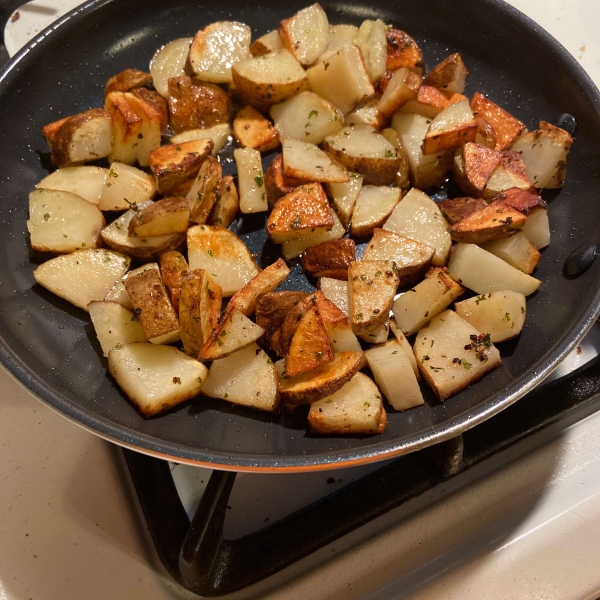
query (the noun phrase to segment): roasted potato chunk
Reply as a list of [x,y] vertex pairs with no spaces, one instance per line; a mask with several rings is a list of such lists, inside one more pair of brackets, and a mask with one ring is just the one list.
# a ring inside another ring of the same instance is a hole
[[105,358],[113,348],[120,344],[126,344],[140,342],[148,342],[143,329],[132,312],[116,302],[102,301],[92,301],[88,306],[88,311]]
[[229,121],[232,113],[232,104],[226,92],[216,85],[204,82],[200,84],[194,83],[190,77],[186,75],[169,79],[168,84],[169,95],[168,100],[171,126],[176,133],[196,129],[201,129]]
[[238,214],[240,205],[238,192],[234,180],[232,176],[226,176],[221,180],[218,198],[213,207],[207,221],[208,224],[224,228],[228,228]]
[[491,200],[499,193],[514,187],[526,190],[531,189],[531,183],[525,171],[525,166],[519,153],[507,151],[503,151],[501,160],[496,168],[492,173],[486,184],[485,189],[482,194],[487,200]]
[[273,160],[270,165],[265,176],[265,186],[269,208],[273,208],[277,200],[299,186],[307,182],[304,180],[296,179],[285,176],[283,170],[283,159],[282,154],[278,154]]
[[321,233],[315,232],[307,233],[305,237],[288,241],[283,243],[281,249],[283,256],[287,260],[300,256],[307,248],[318,243],[325,241],[342,238],[345,234],[346,230],[342,225],[334,210],[332,213],[334,223],[333,228]]
[[519,135],[526,131],[526,125],[514,117],[509,113],[478,92],[474,94],[471,103],[471,107],[475,116],[484,118],[493,128],[495,132],[497,140],[495,150],[502,150],[512,143]]
[[202,162],[195,180],[186,196],[186,199],[191,207],[190,220],[196,223],[201,224],[205,223],[219,197],[222,178],[222,168],[218,160],[212,157],[208,157]]
[[156,193],[156,186],[154,177],[137,168],[118,162],[113,162],[110,166],[98,205],[102,211],[120,211],[127,210],[146,201],[152,200]]
[[308,248],[302,258],[302,265],[305,272],[314,277],[328,277],[338,279],[347,280],[348,276],[348,268],[352,262],[356,261],[355,250],[355,241],[344,237],[343,239],[325,241]]
[[239,109],[233,122],[233,131],[236,138],[242,147],[254,149],[260,152],[265,152],[276,149],[279,145],[279,133],[272,123],[257,110],[249,104]]
[[450,106],[450,102],[446,96],[439,90],[433,86],[422,84],[419,88],[417,98],[408,102],[401,107],[400,112],[407,114],[417,114],[425,117],[428,119],[434,119],[441,112]]
[[497,144],[497,138],[496,133],[492,125],[487,120],[482,117],[476,117],[475,119],[478,128],[475,142],[491,149],[495,149]]
[[422,83],[421,77],[405,68],[401,68],[392,75],[378,103],[378,108],[379,112],[389,119],[403,106],[409,102],[417,99],[419,89]]
[[128,228],[129,237],[140,238],[157,237],[187,232],[190,214],[189,204],[185,198],[175,197],[171,197],[160,200],[141,210],[138,210],[129,223]]
[[359,237],[363,237],[371,234],[375,228],[382,226],[387,220],[400,200],[401,196],[401,189],[392,187],[364,185],[360,191],[354,207],[351,226],[351,233]]
[[463,94],[465,83],[468,72],[459,53],[455,53],[445,59],[430,71],[424,80],[425,85],[430,85],[451,94]]
[[279,33],[282,43],[304,67],[310,66],[326,51],[329,43],[329,22],[324,10],[319,4],[314,4],[299,11],[293,16],[280,22]]
[[268,203],[266,197],[265,181],[261,156],[259,151],[251,148],[238,148],[234,150],[234,159],[236,163],[238,178],[240,210],[244,214],[268,211]]
[[185,74],[185,67],[192,39],[191,38],[180,38],[172,41],[163,46],[156,52],[151,60],[149,69],[152,76],[153,85],[157,92],[164,98],[168,98],[169,94],[168,89],[168,79],[181,76]]
[[151,74],[134,69],[126,69],[109,79],[105,87],[105,96],[112,92],[126,92],[138,87],[146,86],[152,79]]
[[291,307],[288,313],[284,318],[279,328],[271,337],[271,349],[280,356],[285,357],[288,353],[292,339],[301,320],[304,315],[310,308],[316,304],[318,291],[317,294],[312,294],[308,295]]
[[158,92],[142,87],[138,87],[131,90],[131,93],[138,97],[141,100],[154,108],[161,116],[161,122],[160,127],[161,133],[166,133],[169,125],[169,119],[168,106],[166,102]]
[[453,225],[470,215],[487,207],[488,203],[483,199],[479,198],[461,197],[460,198],[446,199],[439,202],[439,206],[442,213],[448,222]]
[[546,208],[546,203],[540,196],[535,193],[518,188],[510,188],[493,197],[493,203],[501,203],[514,209],[526,215],[539,208]]
[[453,241],[480,244],[490,241],[509,237],[524,226],[526,218],[523,214],[509,207],[498,204],[488,206],[466,217],[451,227],[450,231]]
[[364,178],[357,174],[351,174],[349,181],[345,183],[338,183],[326,184],[325,188],[332,201],[333,206],[342,223],[346,227],[349,225],[353,212],[355,204],[363,184]]
[[451,105],[440,113],[431,123],[423,141],[423,155],[437,154],[463,145],[468,142],[474,142],[477,134],[478,127],[468,103],[466,100]]
[[540,252],[536,248],[529,240],[524,232],[522,231],[511,237],[492,241],[487,243],[482,246],[485,250],[504,260],[504,261],[527,274],[531,274],[535,268],[541,256]]
[[254,41],[250,46],[250,52],[254,58],[283,49],[283,44],[278,30],[273,30]]
[[398,29],[388,28],[386,32],[387,49],[386,66],[388,70],[394,71],[404,67],[422,76],[424,71],[424,64],[423,55],[419,47],[413,38],[403,31]]
[[188,270],[188,265],[184,256],[179,251],[171,251],[160,255],[159,260],[161,277],[165,285],[169,292],[172,304],[176,312],[179,313],[179,299],[183,273]]
[[475,143],[466,143],[463,148],[456,151],[453,164],[453,170],[456,181],[461,188],[467,193],[475,197],[484,197],[486,186],[492,174],[499,165],[502,159],[502,153],[479,144]]
[[302,300],[308,296],[308,292],[284,291],[278,292],[269,292],[260,294],[257,298],[255,312],[255,322],[265,330],[261,340],[261,345],[265,345],[270,346],[271,337],[280,328],[288,313]]
[[282,141],[283,172],[285,176],[308,181],[324,183],[340,183],[347,182],[350,178],[348,173],[344,167],[315,145],[290,138]]

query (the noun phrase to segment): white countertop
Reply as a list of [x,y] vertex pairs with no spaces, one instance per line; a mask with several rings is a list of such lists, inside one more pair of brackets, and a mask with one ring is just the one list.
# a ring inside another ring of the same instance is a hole
[[[265,587],[236,596],[285,600],[312,598],[311,600],[416,598],[479,599],[483,598],[594,599],[600,595],[600,414],[582,421],[539,450],[515,461],[475,484],[397,525],[398,510],[378,520],[376,527],[384,531],[354,549],[342,553],[353,537],[336,543],[278,575]],[[4,372],[0,372],[0,449],[0,600],[142,600],[164,600],[197,598],[171,581],[157,559],[127,483],[120,451],[46,408]],[[600,85],[600,43],[596,34],[600,21],[600,4],[595,0],[514,0],[510,2],[551,32],[579,59],[596,83]],[[25,20],[32,12],[20,12],[30,33],[36,28]],[[275,591],[265,591],[272,583],[281,586]],[[506,454],[517,456],[518,447]],[[297,576],[308,566],[308,574]]]

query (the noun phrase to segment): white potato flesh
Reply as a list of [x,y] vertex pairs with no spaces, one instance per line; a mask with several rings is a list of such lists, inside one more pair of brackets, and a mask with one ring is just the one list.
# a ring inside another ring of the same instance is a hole
[[89,302],[103,300],[116,281],[121,279],[129,267],[130,259],[121,253],[103,249],[84,249],[48,260],[34,270],[33,275],[38,283],[58,296],[87,311]]
[[347,316],[349,315],[348,294],[348,282],[331,278],[321,277],[319,280],[319,290],[340,309]]
[[234,404],[251,407],[266,411],[272,411],[276,409],[278,404],[277,375],[275,367],[267,355],[255,343],[248,347],[231,354],[227,357],[216,360],[211,365],[208,378],[202,388],[202,393],[207,396],[225,400]]
[[318,58],[318,62],[325,60],[343,46],[349,43],[353,43],[355,37],[358,31],[358,27],[347,24],[343,24],[339,25],[329,25],[329,44],[326,51]]
[[364,236],[371,234],[374,228],[381,226],[391,214],[393,210],[400,200],[400,189],[384,186],[374,186],[368,185],[362,187],[358,196],[354,209],[352,220],[352,226],[351,230],[353,235]]
[[387,118],[382,115],[379,110],[379,101],[375,99],[365,104],[360,106],[344,118],[344,124],[349,126],[361,124],[369,125],[379,131],[387,124]]
[[72,164],[93,161],[109,156],[113,149],[112,142],[112,125],[110,116],[100,116],[87,121],[78,127],[70,142],[67,154]]
[[119,344],[125,344],[141,342],[147,342],[146,336],[142,327],[135,317],[134,313],[116,302],[102,301],[93,301],[88,306],[88,310],[99,342],[105,357],[109,354],[110,350]]
[[378,103],[378,111],[387,118],[391,118],[400,108],[409,102],[413,102],[417,95],[421,82],[421,78],[404,67],[394,72],[388,83],[388,84]]
[[107,293],[103,300],[110,302],[115,302],[121,305],[128,310],[133,310],[133,306],[131,300],[123,282],[127,277],[134,276],[150,269],[160,270],[158,264],[154,262],[155,263],[148,263],[125,274],[123,278],[115,283],[111,289]]
[[331,395],[311,404],[308,418],[312,430],[317,432],[342,434],[351,433],[374,433],[378,431],[383,406],[380,392],[374,382],[367,376],[358,372],[354,377],[339,390]]
[[528,214],[526,222],[521,231],[538,250],[548,246],[550,242],[550,229],[547,209],[543,208],[538,208]]
[[312,92],[305,91],[281,103],[271,107],[270,114],[276,128],[279,132],[281,138],[291,138],[314,144],[319,144],[329,135],[341,129],[343,125],[343,117],[333,105]]
[[[278,30],[273,30],[259,38],[251,45],[250,50],[254,56],[258,56],[277,51],[283,49],[283,44]],[[258,50],[258,52],[254,50]]]
[[424,400],[410,361],[397,340],[393,340],[385,344],[365,351],[365,356],[373,374],[376,382],[380,389],[395,410],[404,410],[424,404]]
[[292,17],[281,22],[279,32],[284,45],[304,67],[312,64],[326,51],[329,44],[329,23],[326,13],[319,4],[314,4],[301,10]]
[[107,176],[108,170],[104,168],[92,166],[77,166],[75,167],[67,167],[59,169],[50,174],[37,184],[35,188],[70,192],[81,197],[92,204],[98,205],[101,197]]
[[540,254],[522,231],[511,237],[492,241],[482,245],[484,249],[505,261],[511,265],[527,274],[531,274],[540,258]]
[[362,53],[368,75],[373,83],[377,82],[386,72],[387,46],[386,32],[387,26],[380,18],[374,21],[367,20],[362,23],[355,37],[354,42],[360,49]]
[[318,243],[330,240],[342,238],[346,231],[335,211],[331,211],[334,221],[334,225],[331,230],[301,238],[284,242],[281,246],[283,255],[286,260],[300,256],[307,248]]
[[517,269],[491,253],[473,244],[458,243],[453,247],[448,266],[450,276],[455,280],[478,294],[486,294],[498,291],[510,290],[528,296],[537,290],[540,285],[541,281],[530,276]]
[[327,185],[328,194],[332,201],[333,206],[343,225],[347,227],[352,216],[355,204],[363,184],[364,177],[357,174],[351,173],[349,181],[345,183],[332,183]]
[[311,90],[337,107],[344,115],[349,113],[359,105],[373,98],[375,91],[365,67],[360,50],[355,44],[347,44],[334,53],[325,60],[308,69],[307,74]]
[[131,209],[132,204],[139,204],[153,198],[156,193],[156,184],[154,178],[138,168],[118,162],[113,162],[108,172],[101,195],[98,206],[102,211],[119,211]]
[[260,152],[257,150],[249,148],[239,148],[234,151],[234,157],[238,173],[238,182],[240,209],[241,213],[250,213],[263,212],[269,209],[266,197],[265,181]]
[[395,148],[388,140],[369,125],[363,124],[358,124],[352,127],[345,127],[337,133],[327,137],[325,140],[337,150],[341,150],[346,154],[357,157],[368,158],[375,158],[395,162],[397,157],[397,153]]
[[198,395],[208,375],[208,369],[202,364],[174,347],[147,343],[137,343],[114,347],[110,352],[108,357],[109,371],[123,391],[145,416],[152,416],[175,406]]
[[512,168],[507,168],[506,161],[502,159],[489,178],[486,184],[485,189],[489,194],[493,194],[502,192],[511,188],[516,187],[527,191],[532,185],[529,179],[525,174],[519,173],[515,173]]
[[500,354],[492,343],[475,344],[471,336],[480,336],[482,332],[477,330],[461,317],[451,310],[447,310],[438,315],[425,327],[418,332],[414,346],[414,353],[424,378],[433,389],[439,399],[443,400],[460,391],[481,377],[486,373],[501,364]]
[[460,302],[455,303],[455,312],[480,332],[490,334],[491,343],[506,341],[520,334],[524,324],[526,315],[526,300],[523,294],[507,290],[480,295]]
[[340,183],[347,182],[350,178],[345,168],[334,161],[316,145],[289,138],[282,140],[284,173],[287,176],[308,181],[327,183]]
[[225,146],[230,139],[231,133],[231,126],[227,123],[220,123],[206,129],[199,129],[189,130],[178,134],[170,138],[170,144],[176,144],[205,139],[209,139],[213,141],[213,146],[212,155],[216,156],[221,149]]
[[429,196],[414,187],[406,194],[396,206],[388,220],[384,224],[383,229],[391,231],[423,243],[435,249],[435,253],[432,260],[433,266],[443,266],[447,262],[451,247],[451,237],[449,231],[450,226],[442,214],[437,205]]
[[[396,132],[402,145],[406,151],[412,180],[414,185],[424,189],[441,183],[447,172],[444,161],[446,155],[444,152],[435,154],[424,155],[422,149],[423,142],[431,121],[425,117],[417,114],[409,114],[397,113],[392,120],[392,127]],[[448,163],[448,170],[452,164]]]
[[258,268],[248,249],[241,239],[227,229],[198,225],[188,229],[187,236],[189,271],[201,268],[209,272],[222,289],[223,297],[229,297],[242,288],[259,272]]
[[212,23],[196,34],[189,51],[188,64],[191,70],[199,80],[217,83],[230,83],[232,79],[231,68],[236,63],[250,58],[251,28],[242,23],[236,22],[221,21]]
[[175,39],[161,47],[154,55],[150,63],[149,70],[152,77],[152,82],[155,89],[163,98],[168,98],[168,79],[178,77],[185,74],[185,66],[193,38],[192,37]]
[[396,338],[401,347],[408,358],[414,372],[416,379],[420,382],[421,376],[412,347],[405,336],[400,329],[396,322],[394,317],[390,317],[389,324],[390,329]]
[[81,248],[96,248],[100,238],[100,233],[105,225],[104,217],[99,209],[79,196],[69,192],[63,191],[47,190],[38,188],[29,194],[29,219],[26,224],[30,235],[32,249],[37,251],[63,253],[72,252]]
[[474,119],[473,113],[469,105],[468,101],[464,100],[453,104],[439,113],[433,120],[429,127],[429,132],[436,132],[448,130],[464,124],[469,123]]
[[389,334],[389,320],[387,322],[378,327],[365,335],[359,335],[363,340],[371,344],[380,344],[384,343],[388,340]]
[[348,323],[340,323],[336,324],[325,321],[325,325],[331,345],[332,349],[335,353],[346,352],[350,351],[355,352],[361,352],[362,349],[356,336],[352,331]]

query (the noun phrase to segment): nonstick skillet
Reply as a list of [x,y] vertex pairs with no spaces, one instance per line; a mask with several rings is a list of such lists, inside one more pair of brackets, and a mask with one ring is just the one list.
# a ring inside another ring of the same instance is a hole
[[[158,456],[225,469],[294,471],[353,465],[395,456],[447,439],[501,411],[539,383],[576,344],[596,318],[600,309],[600,260],[575,279],[563,276],[563,264],[569,253],[583,244],[599,242],[600,234],[600,94],[586,74],[559,43],[522,14],[499,0],[373,0],[362,2],[321,2],[332,23],[359,23],[366,18],[379,18],[409,32],[420,44],[429,68],[452,52],[460,52],[469,70],[466,93],[483,92],[534,129],[540,119],[556,123],[563,113],[572,113],[579,123],[570,158],[566,186],[558,193],[548,195],[552,237],[535,274],[544,283],[527,304],[528,317],[523,333],[514,341],[500,344],[503,365],[471,387],[441,404],[426,392],[426,404],[402,413],[388,412],[388,430],[381,436],[317,437],[307,432],[305,413],[266,415],[201,397],[159,418],[143,419],[109,378],[88,315],[36,285],[31,271],[45,258],[30,251],[26,229],[29,191],[49,172],[49,153],[40,131],[44,124],[102,104],[106,79],[125,68],[146,69],[155,49],[174,38],[189,36],[212,21],[232,19],[248,23],[259,36],[276,27],[279,21],[305,6],[306,2],[171,1],[93,0],[59,20],[22,50],[0,75],[0,257],[0,359],[10,372],[43,401],[73,421],[114,442]],[[266,242],[261,219],[242,219],[232,226],[264,267],[277,257],[277,249]],[[285,287],[309,290],[308,283],[296,265]]]

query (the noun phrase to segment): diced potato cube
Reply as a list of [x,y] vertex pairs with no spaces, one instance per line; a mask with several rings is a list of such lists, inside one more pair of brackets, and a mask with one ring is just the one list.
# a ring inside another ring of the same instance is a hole
[[531,274],[535,268],[541,256],[539,252],[529,240],[524,232],[521,231],[512,237],[489,242],[483,245],[484,249],[505,261],[509,264],[527,274]]
[[157,191],[154,178],[141,170],[123,163],[113,162],[110,167],[98,205],[99,209],[105,211],[120,211],[129,209],[153,198]]
[[240,209],[242,213],[248,213],[263,212],[268,210],[265,183],[260,151],[250,148],[239,148],[234,151],[234,156],[238,172],[238,182],[240,198]]
[[107,357],[110,351],[116,346],[120,344],[125,344],[148,341],[143,329],[132,311],[128,310],[116,302],[98,301],[92,301],[88,306],[88,310],[99,342],[105,357]]
[[375,228],[380,227],[389,217],[400,200],[401,193],[399,188],[395,188],[384,186],[377,186],[365,185],[361,189],[355,204],[352,218],[351,231],[353,235],[363,237],[371,234]]

